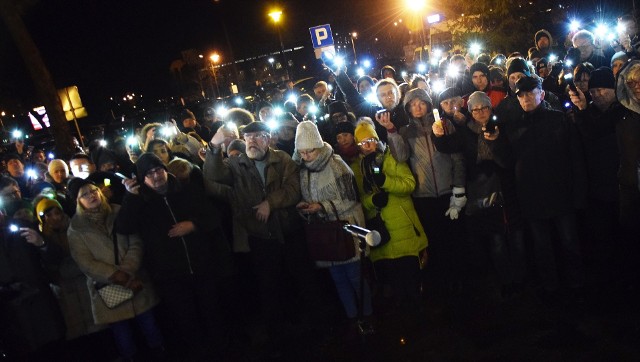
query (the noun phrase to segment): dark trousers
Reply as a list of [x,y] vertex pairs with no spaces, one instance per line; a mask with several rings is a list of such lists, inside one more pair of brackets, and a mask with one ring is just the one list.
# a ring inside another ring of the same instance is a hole
[[[578,238],[576,218],[574,213],[546,219],[532,219],[528,220],[532,236],[536,270],[542,286],[546,291],[553,291],[558,289],[560,284],[559,269],[563,270],[567,285],[571,288],[576,288],[583,285],[583,270],[581,249]],[[555,251],[556,246],[560,252],[557,258]]]
[[418,256],[407,256],[394,259],[384,259],[374,262],[374,266],[376,274],[376,278],[380,283],[390,287],[395,306],[400,307],[400,310],[414,312],[418,310],[420,301],[420,262]]
[[194,275],[182,275],[155,281],[154,284],[161,301],[160,307],[158,311],[163,327],[163,332],[167,337],[167,341],[171,343],[170,347],[176,356],[189,356],[193,359],[198,359],[218,352],[224,345],[223,331],[220,329],[222,320],[218,306],[218,298],[215,288],[215,278],[211,275]]
[[444,215],[448,209],[451,193],[437,198],[413,198],[414,205],[420,221],[426,233],[429,242],[428,251],[428,265],[426,271],[429,279],[437,285],[443,282],[448,283],[460,281],[466,266],[466,260],[464,246],[465,239],[464,210],[460,212],[459,219],[453,220]]
[[280,333],[284,319],[284,306],[295,304],[282,298],[282,292],[302,301],[302,317],[309,318],[304,322],[314,322],[319,320],[317,304],[319,300],[318,286],[315,280],[312,263],[309,258],[305,238],[302,231],[285,236],[285,243],[272,239],[265,239],[249,236],[253,268],[258,284],[260,303],[260,321],[265,323],[269,331],[270,337],[277,338]]

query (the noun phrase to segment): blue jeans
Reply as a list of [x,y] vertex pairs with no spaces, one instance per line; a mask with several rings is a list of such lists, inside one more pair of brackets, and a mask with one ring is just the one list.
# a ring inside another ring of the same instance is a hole
[[553,239],[553,233],[552,228],[555,228],[555,233],[561,255],[566,282],[570,288],[576,288],[582,286],[583,282],[583,271],[581,250],[578,238],[576,218],[575,214],[569,214],[546,219],[538,219],[528,220],[532,235],[534,247],[536,269],[541,282],[545,290],[552,291],[558,289],[560,284],[560,279],[558,275],[558,270],[554,248],[555,243]]
[[137,348],[134,341],[133,332],[130,323],[133,319],[136,323],[143,333],[149,347],[153,349],[160,348],[163,344],[163,338],[152,311],[151,309],[145,312],[134,317],[134,318],[121,321],[110,324],[110,328],[114,337],[115,342],[119,352],[123,358],[131,358],[137,353]]
[[[348,318],[356,318],[357,316],[360,293],[360,280],[361,276],[360,265],[360,260],[351,263],[331,266],[329,269],[338,293]],[[363,316],[370,316],[372,313],[371,294],[369,286],[365,279],[364,283]]]

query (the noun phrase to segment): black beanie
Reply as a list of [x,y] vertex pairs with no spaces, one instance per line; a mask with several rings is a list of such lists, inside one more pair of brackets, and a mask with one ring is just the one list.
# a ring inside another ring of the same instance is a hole
[[141,155],[138,159],[135,164],[136,168],[136,174],[139,182],[143,182],[145,177],[149,170],[154,168],[161,167],[167,170],[166,166],[162,162],[159,157],[152,153],[146,152]]
[[589,81],[588,85],[588,89],[598,88],[602,88],[615,89],[616,87],[615,82],[615,78],[611,69],[607,67],[601,67],[591,72]]
[[334,101],[328,105],[328,111],[330,115],[332,115],[336,113],[343,113],[346,115],[348,112],[347,108],[345,103],[340,101]]
[[455,87],[450,87],[448,88],[447,88],[438,95],[438,101],[440,102],[444,100],[449,99],[456,97],[460,97],[463,95],[462,94],[459,88]]
[[487,64],[479,62],[475,62],[477,63],[472,64],[469,70],[469,73],[470,77],[473,77],[473,74],[477,71],[484,73],[488,80],[489,76],[489,69]]
[[87,185],[96,185],[93,181],[76,177],[77,178],[72,178],[67,185],[67,191],[69,196],[70,196],[74,203],[76,202],[79,190],[83,187]]
[[513,73],[520,72],[526,75],[527,76],[531,76],[529,67],[528,66],[525,60],[521,58],[516,58],[511,61],[511,62],[508,68],[507,73],[507,77]]
[[343,133],[348,133],[354,135],[355,129],[355,128],[351,122],[340,122],[335,125],[335,134],[337,135]]

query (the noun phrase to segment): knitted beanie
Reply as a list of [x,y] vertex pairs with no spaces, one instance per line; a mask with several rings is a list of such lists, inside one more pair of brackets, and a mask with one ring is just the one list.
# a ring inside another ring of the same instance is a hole
[[55,160],[51,160],[48,166],[48,170],[49,174],[52,174],[54,170],[59,169],[57,168],[63,167],[66,171],[67,175],[69,173],[69,169],[68,166],[65,161],[64,161],[60,159],[53,159]]
[[531,76],[529,67],[528,66],[525,60],[521,58],[514,58],[516,59],[512,59],[509,65],[507,72],[507,76],[511,75],[513,73],[519,72],[524,74],[527,76]]
[[474,107],[478,105],[487,106],[491,107],[491,100],[488,95],[484,92],[480,91],[474,91],[469,97],[468,102],[467,100],[468,110],[471,112]]
[[45,197],[40,200],[36,206],[36,215],[38,219],[41,224],[43,223],[43,217],[46,212],[52,208],[56,207],[62,211],[62,207],[58,201]]
[[295,139],[295,146],[296,150],[307,150],[311,149],[322,148],[324,143],[317,127],[313,122],[309,121],[303,121],[298,124]]
[[373,124],[367,121],[364,121],[357,124],[354,133],[356,143],[360,143],[362,141],[370,138],[374,138],[380,140],[376,132]]
[[615,78],[611,69],[607,67],[601,67],[591,72],[590,77],[588,84],[588,89],[600,88],[615,89]]
[[352,123],[348,122],[340,122],[335,125],[335,134],[337,135],[343,133],[348,133],[354,136],[355,128]]

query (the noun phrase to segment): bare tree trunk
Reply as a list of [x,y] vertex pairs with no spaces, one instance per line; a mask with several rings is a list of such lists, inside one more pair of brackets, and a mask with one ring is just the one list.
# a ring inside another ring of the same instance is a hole
[[75,152],[70,129],[65,117],[63,109],[50,73],[47,68],[37,47],[30,35],[13,1],[9,0],[0,0],[0,14],[13,38],[16,45],[19,50],[35,86],[38,97],[46,109],[50,120],[51,128],[54,138],[58,155],[67,159]]

